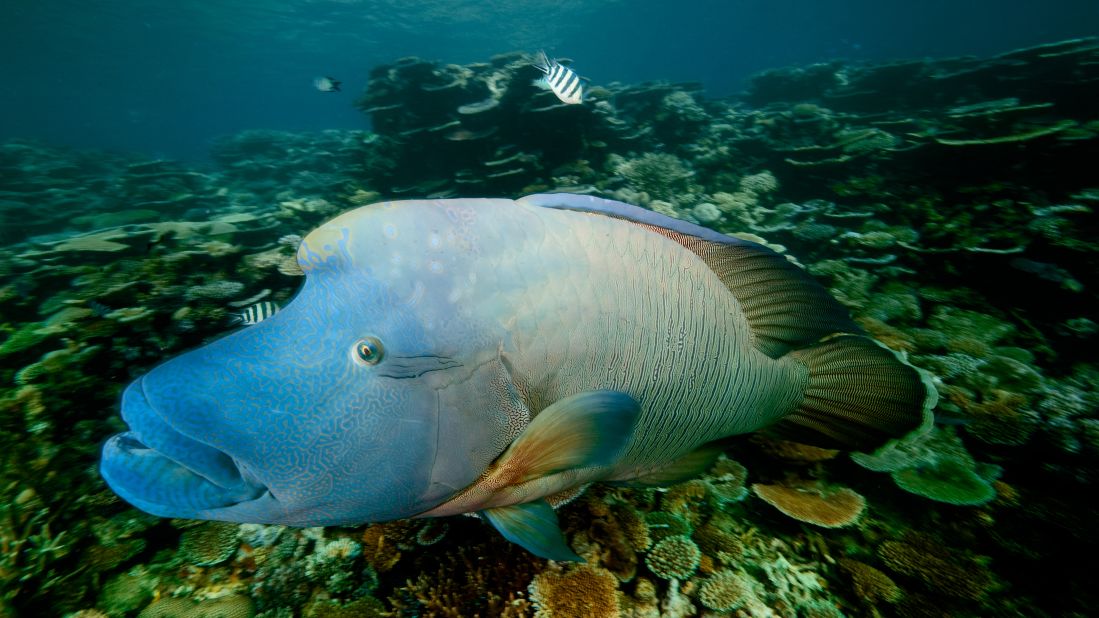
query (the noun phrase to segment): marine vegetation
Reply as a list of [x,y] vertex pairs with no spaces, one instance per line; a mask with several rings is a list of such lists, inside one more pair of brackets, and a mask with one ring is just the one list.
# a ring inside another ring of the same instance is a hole
[[[568,105],[530,83],[540,75],[530,54],[509,54],[462,67],[408,57],[375,69],[357,105],[373,120],[373,131],[247,132],[218,140],[207,167],[16,141],[0,144],[0,555],[0,615],[109,617],[158,616],[1032,616],[1087,615],[1099,600],[1081,563],[1099,549],[1092,489],[1099,478],[1098,245],[1099,184],[1093,170],[1099,143],[1099,41],[1085,38],[995,56],[858,65],[837,62],[767,71],[735,100],[710,100],[697,84],[591,84],[581,104]],[[382,200],[476,196],[517,197],[546,191],[616,199],[768,247],[821,282],[863,330],[931,375],[938,398],[935,428],[880,451],[855,454],[795,442],[796,436],[761,433],[735,437],[702,475],[661,488],[594,485],[556,510],[565,544],[585,562],[548,562],[510,543],[477,518],[453,517],[305,528],[155,518],[126,505],[107,487],[99,472],[99,447],[125,428],[118,412],[124,386],[162,362],[240,329],[257,329],[280,318],[304,279],[296,254],[304,236],[339,213]],[[245,309],[268,301],[284,311],[253,326],[233,323]]]

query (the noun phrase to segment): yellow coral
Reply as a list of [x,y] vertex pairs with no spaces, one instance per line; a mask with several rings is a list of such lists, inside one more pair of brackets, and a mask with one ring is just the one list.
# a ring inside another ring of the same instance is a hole
[[837,564],[851,576],[852,586],[857,596],[869,604],[874,605],[882,601],[889,603],[895,603],[901,596],[901,591],[894,581],[881,571],[867,564],[852,559],[842,558]]
[[583,564],[578,564],[566,569],[558,565],[552,565],[535,577],[529,587],[530,598],[536,606],[535,618],[570,618],[574,617],[613,618],[619,616],[619,607],[617,595],[617,580],[609,571]]

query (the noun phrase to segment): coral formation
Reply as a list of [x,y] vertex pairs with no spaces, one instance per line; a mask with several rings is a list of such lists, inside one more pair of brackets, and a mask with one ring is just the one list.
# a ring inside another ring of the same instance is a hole
[[[1099,157],[1099,116],[1095,107],[1099,43],[1084,38],[981,58],[925,59],[874,65],[836,62],[764,72],[737,101],[710,100],[696,84],[592,85],[585,105],[565,107],[529,83],[537,74],[525,53],[508,54],[465,66],[407,58],[375,68],[358,106],[372,119],[372,131],[244,132],[217,140],[209,167],[57,148],[17,139],[0,146],[0,615],[105,616],[438,616],[623,615],[639,617],[736,614],[761,616],[1086,614],[1099,600],[1075,563],[1099,544],[1093,523],[1099,515],[1085,498],[1099,479],[1099,373],[1094,355],[1099,286],[1099,191],[1090,162]],[[765,435],[734,439],[707,475],[664,489],[595,486],[557,511],[570,544],[589,562],[582,566],[547,565],[467,519],[401,521],[326,530],[218,523],[163,522],[121,504],[95,472],[99,443],[120,428],[116,404],[123,384],[167,357],[225,332],[233,314],[259,299],[283,304],[302,281],[295,255],[302,234],[339,211],[390,198],[518,194],[549,189],[613,197],[776,248],[816,277],[850,310],[860,327],[931,374],[940,396],[935,428],[853,458]],[[749,493],[812,526],[790,525]]]
[[577,565],[566,569],[559,566],[551,566],[535,576],[530,585],[530,599],[535,608],[534,618],[564,618],[576,616],[585,616],[593,618],[614,618],[619,616],[619,608],[616,594],[618,581],[610,572],[585,565]]
[[655,544],[645,557],[645,563],[652,573],[663,579],[685,579],[691,575],[697,570],[701,556],[699,548],[688,536],[682,535],[668,536]]
[[238,525],[224,522],[203,522],[185,531],[180,539],[180,551],[183,558],[187,561],[198,566],[209,566],[221,563],[230,558],[235,552],[238,545]]
[[747,593],[746,584],[737,573],[730,571],[721,571],[705,579],[699,587],[698,598],[705,608],[723,612],[733,610],[739,607],[744,601]]
[[799,521],[827,528],[835,528],[849,526],[857,522],[865,509],[866,503],[863,497],[849,488],[829,486],[819,483],[810,483],[798,482],[791,484],[752,484],[752,490],[757,496],[783,513]]

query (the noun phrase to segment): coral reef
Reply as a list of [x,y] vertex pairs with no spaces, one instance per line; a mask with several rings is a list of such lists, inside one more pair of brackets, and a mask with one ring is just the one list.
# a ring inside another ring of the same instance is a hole
[[[359,107],[372,118],[372,131],[248,132],[217,140],[209,168],[12,140],[0,146],[0,615],[139,616],[678,616],[1087,615],[1099,600],[1078,560],[1099,548],[1096,507],[1087,500],[1099,478],[1099,369],[1095,354],[1099,308],[1099,190],[1091,164],[1099,156],[1099,42],[1084,38],[981,58],[925,59],[870,66],[834,62],[760,73],[738,100],[710,100],[696,84],[594,84],[584,105],[566,106],[529,83],[537,75],[525,53],[508,54],[465,66],[407,58],[373,69]],[[935,427],[869,453],[846,455],[764,434],[733,439],[708,474],[668,488],[593,487],[557,511],[569,543],[587,562],[582,565],[549,564],[508,543],[476,519],[414,520],[327,529],[165,521],[133,511],[107,490],[95,469],[99,443],[121,427],[115,411],[121,386],[167,357],[222,334],[242,307],[261,300],[284,303],[302,281],[294,255],[302,234],[338,212],[386,198],[518,194],[555,189],[617,198],[775,248],[821,281],[847,307],[864,330],[927,372],[939,394]]]

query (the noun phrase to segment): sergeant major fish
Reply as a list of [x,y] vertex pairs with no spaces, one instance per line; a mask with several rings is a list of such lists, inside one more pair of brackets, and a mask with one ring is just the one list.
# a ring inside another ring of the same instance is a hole
[[256,324],[275,315],[280,309],[279,305],[271,301],[263,301],[250,305],[231,317],[232,322],[242,324],[248,326]]
[[334,79],[334,78],[326,76],[315,77],[313,82],[314,86],[318,91],[325,92],[339,92],[342,82]]
[[545,74],[538,82],[551,90],[563,102],[567,104],[579,104],[583,102],[583,88],[580,77],[571,69],[561,64],[555,59],[550,60],[543,50],[540,54],[540,63],[533,65]]
[[923,375],[867,336],[823,287],[789,261],[763,246],[619,202],[578,195],[534,195],[518,199],[463,199],[384,202],[338,216],[306,236],[296,256],[307,277],[296,297],[275,316],[158,365],[125,389],[120,410],[130,429],[105,443],[100,471],[114,491],[136,507],[158,516],[306,526],[339,525],[478,512],[508,538],[546,559],[578,560],[564,538],[551,505],[596,481],[663,485],[689,478],[708,468],[725,437],[769,427],[801,441],[866,449],[930,424],[935,392]]

